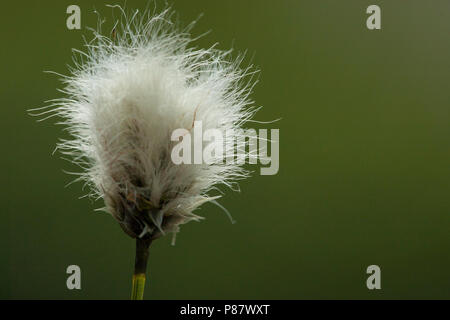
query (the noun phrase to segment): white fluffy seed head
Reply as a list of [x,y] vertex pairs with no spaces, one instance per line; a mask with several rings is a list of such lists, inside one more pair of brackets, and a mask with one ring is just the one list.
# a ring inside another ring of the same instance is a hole
[[232,187],[237,179],[245,177],[247,173],[239,162],[225,163],[219,159],[211,164],[174,164],[171,158],[172,147],[178,142],[171,141],[171,134],[175,129],[184,128],[191,131],[194,120],[202,122],[203,129],[217,129],[224,133],[234,131],[235,136],[225,142],[224,151],[243,147],[234,144],[242,126],[255,112],[248,97],[253,85],[250,69],[240,70],[241,58],[233,60],[230,56],[230,51],[225,52],[214,48],[200,49],[191,47],[192,38],[189,33],[192,23],[187,29],[180,29],[172,21],[172,11],[167,9],[156,15],[136,12],[130,15],[123,14],[123,21],[117,24],[111,35],[103,36],[99,30],[94,31],[94,39],[86,45],[86,52],[78,51],[70,76],[63,77],[65,98],[55,100],[48,111],[60,116],[70,135],[71,139],[59,141],[58,149],[83,168],[80,178],[90,185],[93,196],[104,199],[106,209],[120,224],[126,233],[133,237],[149,236],[156,238],[167,232],[177,232],[180,224],[201,218],[192,212],[202,204],[218,198],[210,194],[215,185],[222,184]]

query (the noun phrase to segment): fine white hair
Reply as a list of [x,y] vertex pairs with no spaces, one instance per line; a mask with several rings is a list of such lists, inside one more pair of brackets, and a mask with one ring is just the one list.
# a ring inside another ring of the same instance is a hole
[[[223,161],[219,158],[208,164],[174,164],[171,158],[171,151],[176,142],[170,140],[174,129],[184,128],[191,133],[194,121],[201,121],[204,130],[213,129],[235,134],[223,146],[224,153],[245,148],[245,141],[238,139],[243,125],[257,112],[248,96],[254,84],[252,67],[241,69],[242,56],[233,59],[230,51],[223,51],[215,48],[199,49],[192,46],[193,38],[189,35],[193,24],[183,29],[173,22],[173,10],[166,9],[157,14],[134,12],[128,15],[120,8],[122,17],[109,35],[102,35],[100,29],[94,31],[94,39],[86,44],[86,51],[75,50],[74,66],[70,70],[71,74],[62,78],[65,97],[54,100],[38,115],[58,115],[70,135],[70,139],[60,140],[57,147],[61,153],[83,168],[78,179],[86,182],[90,187],[92,197],[104,198],[105,208],[120,224],[126,233],[135,238],[148,234],[154,239],[168,232],[177,232],[180,224],[201,219],[192,212],[202,204],[219,198],[210,193],[220,184],[234,188],[236,181],[247,176],[248,172],[242,168],[242,161]],[[237,157],[246,157],[238,152]]]

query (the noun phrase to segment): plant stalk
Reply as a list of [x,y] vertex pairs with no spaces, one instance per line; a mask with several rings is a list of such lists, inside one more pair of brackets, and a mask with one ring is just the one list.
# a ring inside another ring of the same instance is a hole
[[145,238],[136,238],[136,245],[135,266],[134,273],[132,279],[132,289],[131,300],[143,300],[144,291],[146,278],[146,271],[149,253],[149,247],[152,241],[150,237]]

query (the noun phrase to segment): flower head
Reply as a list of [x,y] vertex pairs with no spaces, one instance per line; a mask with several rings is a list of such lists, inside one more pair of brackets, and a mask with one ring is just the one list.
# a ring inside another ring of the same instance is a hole
[[[253,82],[248,80],[249,68],[243,70],[238,67],[242,59],[233,60],[230,56],[230,51],[222,51],[214,48],[204,49],[192,48],[189,31],[192,25],[182,30],[172,22],[172,12],[168,9],[157,15],[134,13],[130,18],[123,14],[123,22],[116,25],[111,35],[105,36],[94,30],[94,39],[86,45],[86,52],[79,51],[70,75],[63,78],[65,98],[58,99],[50,106],[52,111],[63,119],[71,138],[60,142],[57,148],[84,169],[79,178],[88,182],[95,197],[104,199],[106,209],[119,223],[125,232],[134,238],[149,236],[154,239],[168,232],[177,232],[180,224],[200,219],[193,211],[202,204],[218,198],[210,194],[216,184],[231,186],[235,180],[247,176],[239,161],[225,162],[217,159],[207,164],[175,164],[171,158],[172,149],[177,142],[171,139],[172,131],[181,128],[192,131],[194,121],[201,121],[203,129],[216,129],[222,132],[233,132],[237,136],[241,127],[256,112],[248,98]],[[234,144],[240,139],[231,139],[223,145],[225,151],[239,146]]]

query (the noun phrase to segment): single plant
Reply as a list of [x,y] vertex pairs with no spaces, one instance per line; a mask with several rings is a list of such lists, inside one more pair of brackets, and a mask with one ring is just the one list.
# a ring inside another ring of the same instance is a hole
[[[195,121],[201,121],[203,129],[213,129],[235,134],[223,144],[224,153],[233,154],[235,149],[245,149],[245,141],[238,139],[243,125],[251,118],[256,111],[248,97],[254,84],[251,68],[241,69],[242,56],[236,59],[231,58],[230,51],[222,51],[215,48],[199,49],[192,46],[192,39],[189,32],[193,24],[183,29],[173,22],[173,13],[169,8],[154,16],[148,12],[128,15],[119,7],[122,13],[112,32],[106,36],[101,34],[100,27],[94,31],[94,39],[86,44],[85,52],[74,50],[74,66],[70,68],[70,75],[62,77],[65,97],[54,100],[35,115],[59,116],[70,135],[70,139],[61,139],[56,148],[83,169],[78,178],[90,186],[90,195],[97,199],[103,199],[105,204],[104,210],[112,215],[127,234],[136,240],[136,256],[132,287],[132,299],[143,299],[146,267],[151,242],[168,233],[176,234],[181,224],[202,219],[193,211],[205,202],[214,202],[219,196],[210,195],[219,183],[233,188],[238,179],[246,177],[248,173],[242,166],[242,161],[224,161],[220,156],[206,164],[175,164],[170,156],[177,141],[172,141],[171,136],[175,129],[184,128],[191,133]],[[238,152],[237,157],[246,157]],[[209,145],[220,141],[209,141]]]

